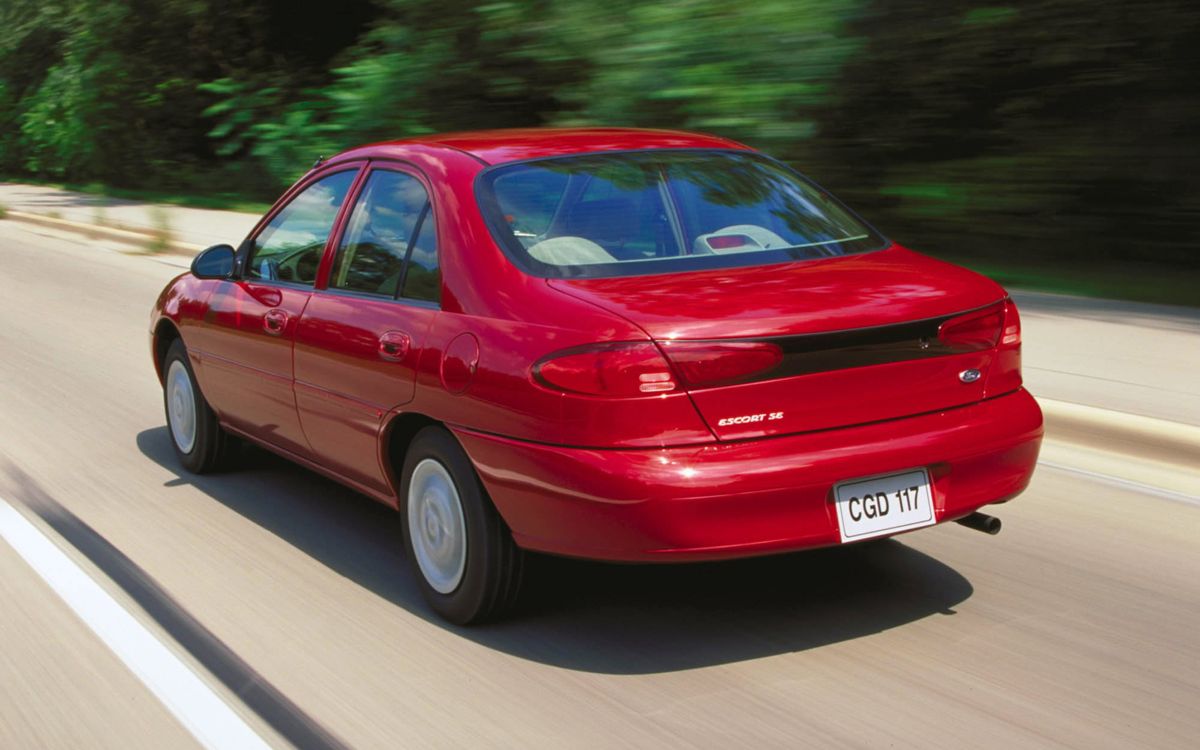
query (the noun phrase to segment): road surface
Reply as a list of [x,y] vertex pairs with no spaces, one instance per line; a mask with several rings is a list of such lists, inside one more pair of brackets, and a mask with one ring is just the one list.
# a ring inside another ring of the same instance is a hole
[[[1006,525],[995,538],[954,525],[919,531],[897,541],[731,564],[653,568],[537,560],[527,600],[514,620],[466,630],[442,624],[425,608],[397,542],[398,524],[387,509],[274,457],[251,451],[232,473],[200,478],[182,474],[172,455],[146,339],[150,303],[177,267],[108,251],[91,243],[0,222],[0,492],[243,717],[267,743],[364,747],[1195,747],[1200,720],[1200,505],[1044,466],[1025,495],[995,511]],[[0,542],[0,747],[194,747],[198,741],[10,546]]]

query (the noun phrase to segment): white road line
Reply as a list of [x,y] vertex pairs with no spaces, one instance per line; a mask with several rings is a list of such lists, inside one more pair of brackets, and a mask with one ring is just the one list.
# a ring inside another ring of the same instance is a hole
[[0,497],[0,534],[114,653],[147,687],[204,747],[215,749],[269,748],[266,742],[189,667],[174,654],[7,501]]

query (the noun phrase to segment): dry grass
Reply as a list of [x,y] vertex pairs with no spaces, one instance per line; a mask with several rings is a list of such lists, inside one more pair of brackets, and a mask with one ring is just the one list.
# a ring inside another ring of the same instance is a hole
[[153,226],[146,247],[150,253],[161,253],[169,251],[173,237],[167,212],[162,207],[154,206],[150,208],[151,221]]

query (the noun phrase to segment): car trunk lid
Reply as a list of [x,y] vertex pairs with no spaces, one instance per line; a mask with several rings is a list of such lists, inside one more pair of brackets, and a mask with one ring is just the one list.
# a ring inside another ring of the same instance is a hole
[[1004,318],[1003,289],[976,273],[895,247],[879,252],[787,264],[678,274],[597,279],[553,279],[547,283],[559,290],[621,315],[645,330],[671,362],[702,417],[720,440],[732,440],[833,428],[935,411],[981,400]]

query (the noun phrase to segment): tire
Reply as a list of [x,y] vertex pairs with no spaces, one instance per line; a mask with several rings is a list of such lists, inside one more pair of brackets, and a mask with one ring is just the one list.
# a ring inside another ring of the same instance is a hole
[[525,557],[512,538],[511,533],[490,501],[466,453],[452,435],[443,427],[429,426],[417,433],[407,451],[402,472],[400,513],[405,548],[425,599],[440,616],[461,626],[497,618],[509,611],[518,597]]
[[162,366],[164,402],[168,431],[172,445],[181,464],[190,472],[197,474],[209,473],[224,466],[232,449],[233,438],[220,427],[216,415],[201,394],[183,342],[177,338],[170,346]]

